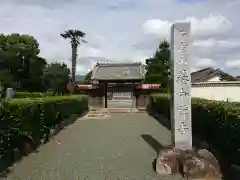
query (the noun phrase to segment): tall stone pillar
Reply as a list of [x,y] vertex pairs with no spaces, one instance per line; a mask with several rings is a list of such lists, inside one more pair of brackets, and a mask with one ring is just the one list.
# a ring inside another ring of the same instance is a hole
[[172,144],[174,144],[176,148],[184,150],[188,149],[191,150],[192,148],[192,138],[191,107],[191,94],[190,96],[191,88],[191,84],[190,69],[188,55],[188,51],[190,36],[190,23],[178,23],[173,25],[171,28],[171,58],[170,62],[171,78],[171,104],[170,108],[171,112],[171,120]]
[[179,173],[181,168],[185,179],[209,179],[220,180],[221,178],[220,166],[216,158],[208,151],[204,149],[193,149],[192,144],[192,130],[191,107],[191,83],[188,53],[190,41],[190,23],[174,23],[171,28],[171,58],[170,62],[171,78],[170,80],[171,84],[171,101],[170,105],[171,117],[171,125],[172,143],[169,147],[160,148],[156,163],[156,171],[160,174],[175,174]]

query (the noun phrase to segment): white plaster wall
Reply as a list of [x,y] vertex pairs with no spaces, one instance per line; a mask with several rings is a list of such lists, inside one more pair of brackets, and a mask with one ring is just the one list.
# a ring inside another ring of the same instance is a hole
[[222,101],[220,100],[227,101],[239,101],[240,103],[240,86],[214,86],[210,87],[192,87],[191,90],[191,96],[194,97],[203,98],[211,100],[217,100]]
[[216,76],[208,80],[208,82],[217,82],[222,81],[220,79],[222,78],[220,76]]

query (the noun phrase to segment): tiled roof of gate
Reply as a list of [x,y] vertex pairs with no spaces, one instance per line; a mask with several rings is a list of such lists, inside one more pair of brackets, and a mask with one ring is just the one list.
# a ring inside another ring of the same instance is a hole
[[91,80],[120,80],[140,79],[138,80],[144,79],[145,74],[145,70],[144,66],[140,63],[97,63],[92,72]]

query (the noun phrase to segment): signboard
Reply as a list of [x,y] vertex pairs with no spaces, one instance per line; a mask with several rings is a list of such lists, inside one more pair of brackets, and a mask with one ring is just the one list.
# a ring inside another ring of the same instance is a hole
[[135,87],[138,89],[159,89],[160,88],[160,84],[140,84]]

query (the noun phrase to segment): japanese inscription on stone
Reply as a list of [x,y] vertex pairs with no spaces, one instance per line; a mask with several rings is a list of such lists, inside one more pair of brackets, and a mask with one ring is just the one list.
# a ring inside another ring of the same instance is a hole
[[188,45],[189,44],[185,43],[185,36],[189,36],[188,35],[185,30],[181,30],[179,31],[180,37],[180,45],[179,52],[186,52],[187,50]]
[[182,96],[189,96],[189,93],[184,90],[184,88],[180,88],[182,89],[176,94],[181,97]]
[[181,56],[181,57],[178,61],[179,64],[187,64],[187,62],[184,56]]
[[191,98],[190,94],[191,82],[189,68],[188,55],[189,43],[190,27],[190,23],[175,23],[171,28],[171,78],[172,92],[171,115],[171,119],[173,124],[172,129],[174,135],[173,140],[176,147],[182,149],[192,149],[191,114]]
[[187,73],[189,72],[187,70],[184,70],[180,71],[177,75],[177,83],[185,84],[189,81],[188,77],[189,78]]
[[179,130],[177,131],[181,133],[179,134],[183,134],[188,130],[188,126],[183,122],[185,121],[182,121],[180,127],[176,130]]
[[184,115],[188,114],[188,106],[186,105],[180,105],[176,107],[178,108],[177,109],[180,115]]

